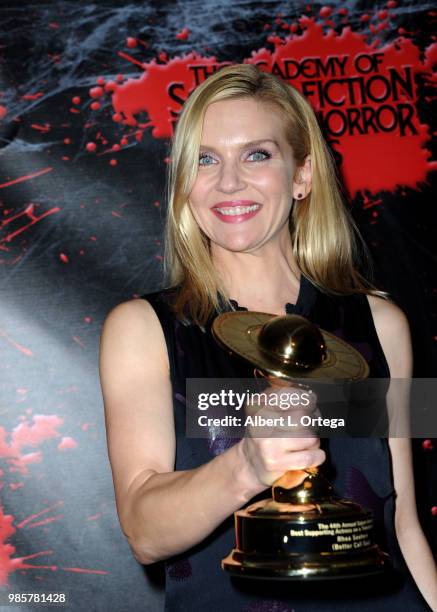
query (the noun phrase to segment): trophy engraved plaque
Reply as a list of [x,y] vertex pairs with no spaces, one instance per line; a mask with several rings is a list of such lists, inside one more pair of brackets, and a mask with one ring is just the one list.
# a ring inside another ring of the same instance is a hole
[[[235,513],[236,546],[222,562],[222,568],[231,574],[243,577],[264,579],[305,580],[358,577],[380,573],[389,566],[389,557],[375,544],[372,512],[349,500],[339,498],[331,485],[317,467],[308,469],[288,471],[272,484],[272,498],[261,500]],[[236,311],[219,315],[213,322],[212,331],[215,339],[227,351],[245,359],[272,384],[279,378],[282,385],[303,379],[339,379],[351,381],[365,379],[369,372],[367,364],[361,354],[344,341],[318,327],[299,315],[277,316],[260,312]]]

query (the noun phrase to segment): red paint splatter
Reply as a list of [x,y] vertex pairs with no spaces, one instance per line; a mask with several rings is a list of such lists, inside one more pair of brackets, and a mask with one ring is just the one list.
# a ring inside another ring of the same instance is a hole
[[104,94],[104,90],[102,87],[98,86],[90,89],[89,94],[91,98],[99,98]]
[[60,450],[68,450],[76,448],[78,445],[77,441],[73,438],[68,436],[64,436],[61,440],[57,447],[59,451]]
[[[0,337],[4,338],[15,348],[25,355],[31,357],[33,356],[33,352],[28,348],[15,341],[4,331],[0,329]],[[0,429],[0,444],[1,442],[1,427]],[[0,451],[1,453],[1,449],[0,447]]]
[[76,105],[79,105],[81,102],[81,98],[78,96],[74,96],[72,99],[72,103]]
[[178,33],[176,35],[176,39],[179,40],[188,40],[190,33],[189,29],[186,27]]
[[3,120],[5,117],[7,113],[7,108],[5,106],[1,105],[0,106],[0,120]]
[[39,131],[43,133],[47,133],[50,129],[50,124],[46,123],[45,125],[33,124],[31,124],[31,127],[34,129]]
[[[31,220],[27,224],[16,230],[7,234],[6,236],[0,238],[0,245],[12,241],[17,236],[46,217],[60,211],[60,207],[53,207],[38,217],[34,215],[34,204],[30,204],[24,211],[0,221],[0,230],[6,228],[9,224],[18,219],[23,218]],[[18,178],[15,182],[21,182]]]
[[44,92],[38,92],[34,94],[26,94],[22,96],[22,99],[25,100],[29,101],[33,101],[38,99],[44,95]]
[[108,571],[99,570],[91,569],[87,569],[75,567],[62,567],[61,569],[65,571],[67,571],[81,573],[96,574],[105,575],[109,573]]
[[389,16],[389,12],[388,11],[384,9],[377,12],[377,18],[380,20],[385,20]]
[[434,448],[433,443],[431,439],[427,439],[422,442],[422,446],[424,450],[431,450]]
[[15,552],[15,547],[7,543],[7,540],[14,534],[16,530],[13,526],[13,515],[5,515],[1,506],[0,507],[0,585],[4,585],[7,584],[9,574],[14,571],[20,568],[21,563],[21,559],[13,559],[12,556]]
[[67,255],[64,253],[60,253],[59,256],[60,260],[64,263],[69,263],[69,259]]
[[42,452],[40,451],[35,451],[37,452],[28,453],[20,456],[20,463],[22,466],[26,466],[30,464],[39,463],[43,462],[42,461]]
[[104,88],[106,92],[110,92],[114,91],[117,87],[117,85],[115,82],[111,81],[110,81],[105,84]]
[[131,49],[136,47],[138,43],[136,39],[132,37],[128,37],[126,41],[126,46]]
[[93,111],[99,110],[101,106],[99,102],[95,101],[93,102],[92,102],[90,106]]
[[9,484],[9,488],[13,491],[23,487],[24,483],[21,481],[16,483],[11,483]]
[[19,523],[17,524],[17,528],[22,528],[32,521],[40,516],[49,512],[58,507],[63,505],[64,503],[63,501],[59,501],[50,506],[38,512],[28,516]]
[[326,6],[325,6],[320,9],[319,14],[322,18],[326,18],[330,16],[331,15],[333,11],[332,7]]
[[367,209],[382,204],[382,200],[383,199],[379,198],[375,200],[370,200],[366,194],[363,199],[363,206],[362,204],[363,209]]
[[7,182],[0,184],[0,188],[4,188],[24,181],[30,180],[34,178],[45,174],[53,170],[53,167],[48,167],[39,171],[26,175],[17,178]]
[[58,520],[64,517],[64,515],[63,514],[52,517],[49,517],[37,522],[28,525],[29,529],[49,524]]
[[40,521],[30,523],[30,521],[44,513],[49,511],[63,502],[59,502],[52,506],[26,518],[15,527],[13,514],[5,514],[3,509],[0,505],[0,586],[6,586],[10,575],[14,572],[21,570],[37,570],[46,569],[52,571],[56,571],[60,570],[70,572],[103,575],[110,573],[104,570],[92,569],[76,567],[59,567],[53,564],[49,565],[35,565],[24,562],[39,557],[53,554],[53,550],[45,550],[19,557],[13,557],[17,549],[7,541],[16,533],[17,529],[27,526],[29,529],[49,524],[62,518],[63,515],[48,517]]
[[88,142],[85,147],[88,152],[95,152],[97,147],[95,143],[93,142]]
[[[129,55],[125,53],[120,51],[118,54],[119,56],[136,65],[143,69],[144,69],[145,65],[143,63]],[[114,91],[116,87],[116,83],[112,82],[111,81],[112,84],[111,89]],[[109,89],[106,90],[109,91]]]
[[[6,460],[10,472],[20,471],[22,473],[27,473],[27,465],[41,460],[41,451],[26,454],[22,452],[24,448],[39,446],[45,441],[60,435],[55,429],[64,421],[55,415],[35,415],[31,423],[27,422],[22,422],[9,433],[0,426],[0,457]],[[16,550],[8,541],[18,529],[26,528],[33,528],[51,523],[60,519],[64,515],[58,515],[47,517],[39,521],[34,520],[41,516],[64,504],[60,501],[25,518],[14,527],[14,516],[5,513],[0,504],[0,586],[6,585],[10,574],[18,570],[37,569],[49,569],[53,571],[58,567],[51,565],[34,565],[23,562],[44,555],[53,554],[52,550],[40,551],[26,556],[14,557]],[[22,482],[10,483],[11,491],[23,486]],[[0,469],[0,476],[5,473]]]
[[0,427],[0,458],[5,458],[11,466],[18,469],[23,474],[27,473],[27,465],[39,460],[37,452],[28,454],[22,452],[24,448],[40,446],[44,442],[61,435],[56,429],[63,424],[63,419],[55,415],[34,415],[30,424],[27,419],[14,428],[11,432],[7,432],[5,428]]
[[109,162],[111,166],[116,166],[118,162],[117,161],[116,159],[111,159],[110,162]]

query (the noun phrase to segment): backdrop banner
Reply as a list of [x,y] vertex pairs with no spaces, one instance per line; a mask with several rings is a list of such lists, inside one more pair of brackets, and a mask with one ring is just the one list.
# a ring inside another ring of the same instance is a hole
[[[173,0],[126,2],[70,0],[3,1],[0,6],[0,327],[0,605],[8,603],[8,593],[65,593],[69,610],[161,611],[163,604],[160,566],[145,568],[136,562],[119,527],[106,446],[103,407],[98,376],[98,345],[103,319],[115,304],[160,288],[162,281],[162,232],[165,215],[165,177],[169,162],[169,142],[182,105],[195,87],[222,66],[237,62],[250,63],[275,74],[301,90],[313,106],[337,162],[347,204],[373,254],[376,281],[406,313],[412,330],[416,378],[436,378],[437,361],[437,315],[435,168],[431,139],[437,117],[432,96],[435,79],[432,69],[437,47],[432,41],[435,12],[431,3],[405,0],[329,2],[222,0]],[[429,435],[413,441],[417,492],[421,520],[432,546],[437,550],[437,441]],[[180,581],[181,571],[168,577]],[[22,601],[23,611],[33,605]]]

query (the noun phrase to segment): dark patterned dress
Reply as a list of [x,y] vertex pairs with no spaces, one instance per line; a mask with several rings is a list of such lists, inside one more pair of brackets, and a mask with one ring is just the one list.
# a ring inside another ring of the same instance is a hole
[[[394,493],[389,450],[386,438],[353,438],[322,440],[329,458],[324,467],[339,496],[354,500],[373,510],[380,546],[389,553],[395,571],[383,578],[367,578],[303,583],[234,579],[221,569],[220,561],[229,554],[235,543],[233,516],[229,518],[201,543],[166,562],[166,612],[255,612],[396,611],[404,609],[409,612],[429,610],[407,569],[398,546],[394,528]],[[185,406],[186,378],[253,378],[253,369],[238,358],[231,357],[218,346],[211,333],[212,316],[204,330],[194,324],[185,325],[179,322],[168,307],[178,289],[168,289],[143,296],[153,307],[161,324],[167,345],[173,394],[175,427],[177,444],[175,470],[189,470],[202,465],[234,444],[237,440],[222,437],[215,427],[207,439],[185,437]],[[285,304],[285,313],[303,315],[322,328],[344,339],[354,346],[367,360],[372,378],[389,378],[389,369],[376,333],[370,308],[366,296],[358,294],[342,297],[334,297],[324,294],[302,275],[299,294],[296,304]],[[247,310],[233,301],[235,310]]]

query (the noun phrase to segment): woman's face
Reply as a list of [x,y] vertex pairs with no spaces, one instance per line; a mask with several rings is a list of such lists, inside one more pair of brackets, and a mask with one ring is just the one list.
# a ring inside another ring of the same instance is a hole
[[297,170],[292,151],[284,136],[284,126],[282,116],[274,108],[250,98],[242,98],[212,103],[206,110],[201,139],[198,173],[189,200],[192,212],[198,224],[211,241],[212,252],[221,248],[236,252],[254,252],[267,243],[280,240],[282,234],[288,231],[288,219],[293,199],[301,192],[304,197],[310,189],[309,162],[301,169]]

